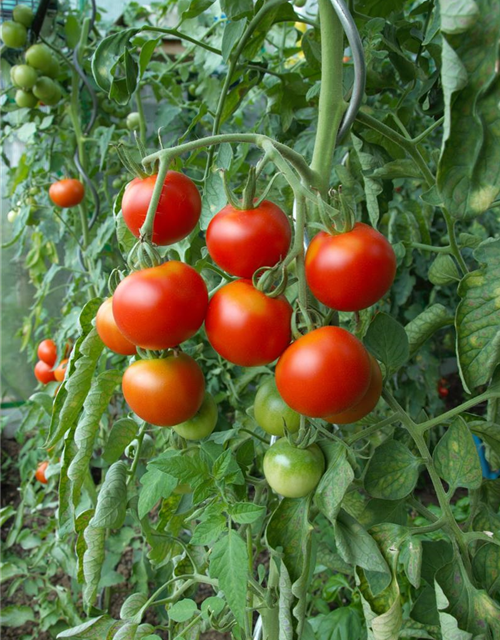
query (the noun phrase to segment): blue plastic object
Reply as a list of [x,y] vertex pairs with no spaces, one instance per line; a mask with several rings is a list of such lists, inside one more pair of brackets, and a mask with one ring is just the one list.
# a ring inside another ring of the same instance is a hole
[[500,478],[500,470],[494,471],[491,468],[485,456],[485,450],[484,445],[481,439],[474,435],[473,436],[474,442],[478,451],[479,456],[482,470],[483,477],[490,480]]

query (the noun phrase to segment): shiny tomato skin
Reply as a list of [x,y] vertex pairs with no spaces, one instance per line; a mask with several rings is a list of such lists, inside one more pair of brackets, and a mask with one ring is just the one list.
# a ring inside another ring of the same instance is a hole
[[343,328],[327,326],[312,331],[302,336],[288,347],[277,363],[275,375],[278,390],[283,399],[292,409],[306,416],[323,418],[344,411],[361,400],[368,389],[371,375],[371,364],[369,355],[362,343],[354,336]]
[[39,345],[37,351],[38,359],[44,362],[51,367],[56,363],[57,357],[57,347],[55,343],[50,339],[44,339]]
[[300,449],[290,444],[286,438],[281,438],[268,449],[264,457],[263,466],[264,474],[268,483],[275,492],[285,497],[292,498],[301,498],[312,492],[319,482],[325,468],[325,460],[322,452],[316,443],[304,449]]
[[213,348],[225,359],[234,364],[247,367],[265,365],[279,357],[289,344],[291,339],[290,323],[293,309],[284,296],[271,298],[254,288],[251,281],[240,279],[232,282],[224,286],[215,293],[209,303],[205,323],[207,336]]
[[36,378],[43,384],[47,384],[50,382],[55,381],[55,376],[51,366],[44,362],[40,360],[36,364],[34,368],[34,373]]
[[[181,173],[174,171],[169,171],[166,177],[155,216],[152,241],[156,244],[163,246],[172,244],[184,238],[195,228],[201,213],[201,199],[198,189],[191,179]],[[156,181],[158,175],[153,175],[143,179],[136,178],[129,183],[125,190],[122,201],[122,212],[125,223],[130,230],[136,237],[140,237],[140,228],[144,223]]]
[[61,382],[64,380],[66,372],[67,364],[69,360],[67,359],[63,359],[60,363],[54,370],[54,377],[56,381]]
[[169,261],[159,266],[135,272],[126,277],[114,291],[112,308],[114,317],[119,330],[132,343],[143,348],[157,350],[170,348],[178,345],[194,335],[202,325],[205,318],[208,302],[208,292],[202,277],[190,266],[178,261]]
[[368,225],[357,222],[351,231],[334,236],[322,231],[313,238],[307,251],[305,263],[307,284],[317,299],[328,307],[341,311],[358,311],[374,304],[386,294],[392,285],[396,271],[396,258],[393,248],[383,235]]
[[122,389],[125,400],[135,414],[150,424],[160,426],[173,426],[190,419],[196,414],[203,402],[205,390],[205,383],[203,373],[194,359],[183,353],[160,359],[136,361],[126,369],[122,382]]
[[279,436],[284,436],[284,426],[291,433],[298,432],[300,425],[300,415],[291,409],[284,401],[281,397],[277,389],[274,377],[271,377],[258,387],[254,403],[254,417],[260,427],[270,435]]
[[48,482],[47,478],[46,477],[46,468],[47,470],[49,464],[48,461],[44,461],[38,465],[37,469],[35,473],[35,477],[39,482],[43,484],[47,484]]
[[217,423],[218,415],[217,405],[211,394],[205,392],[205,396],[201,406],[197,412],[192,418],[177,425],[173,426],[174,431],[179,435],[187,440],[200,440],[210,435],[213,431]]
[[343,412],[326,417],[325,420],[335,424],[348,424],[356,422],[360,420],[371,412],[376,406],[381,396],[383,384],[382,374],[378,363],[374,357],[370,355],[371,363],[371,377],[369,386],[367,391],[361,400],[353,406]]
[[52,184],[49,189],[49,196],[53,203],[58,206],[64,208],[69,208],[77,205],[84,199],[85,191],[83,184],[77,179],[63,179]]
[[136,353],[136,346],[125,337],[119,330],[113,315],[113,311],[112,306],[113,302],[112,297],[105,300],[101,305],[96,315],[96,329],[99,336],[107,348],[116,353],[123,355],[132,355]]
[[216,264],[229,274],[243,278],[252,278],[253,273],[261,267],[266,266],[272,267],[286,256],[291,242],[291,228],[286,214],[274,203],[264,200],[256,209],[244,210],[237,209],[229,204],[213,217],[207,229],[206,242],[209,253]]

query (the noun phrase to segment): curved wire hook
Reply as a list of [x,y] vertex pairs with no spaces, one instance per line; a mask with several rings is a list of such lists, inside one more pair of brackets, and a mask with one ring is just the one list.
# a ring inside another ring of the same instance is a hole
[[331,0],[332,5],[346,34],[353,57],[355,75],[351,98],[349,102],[338,132],[337,141],[341,141],[350,129],[360,108],[365,89],[366,77],[366,67],[363,48],[359,33],[353,18],[343,0]]

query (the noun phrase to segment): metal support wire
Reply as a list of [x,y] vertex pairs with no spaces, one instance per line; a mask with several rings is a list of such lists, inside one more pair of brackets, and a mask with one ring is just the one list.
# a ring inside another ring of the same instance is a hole
[[365,89],[366,77],[366,67],[363,48],[360,36],[353,18],[347,7],[342,0],[331,0],[332,5],[346,34],[351,49],[354,66],[355,77],[350,100],[339,129],[337,137],[338,142],[342,140],[352,126],[361,105]]
[[[366,76],[366,68],[363,48],[360,36],[354,21],[348,9],[342,0],[331,0],[334,9],[342,25],[347,37],[352,52],[355,74],[354,83],[350,101],[338,132],[337,141],[341,141],[351,127],[359,110],[364,95]],[[253,633],[253,640],[261,640],[263,620],[259,615]],[[304,250],[307,250],[309,243],[309,239],[305,231],[304,238]],[[294,201],[293,208],[293,218],[296,219],[296,201]],[[278,436],[271,436],[271,446],[278,440]]]

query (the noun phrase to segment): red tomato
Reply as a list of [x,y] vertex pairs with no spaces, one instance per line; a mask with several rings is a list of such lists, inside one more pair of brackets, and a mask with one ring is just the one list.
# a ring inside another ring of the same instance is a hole
[[371,306],[384,296],[392,285],[396,271],[396,258],[393,248],[383,235],[368,225],[357,222],[351,231],[333,236],[325,232],[318,233],[311,242],[307,252],[305,265],[307,282],[311,290],[318,300],[330,308],[342,311],[357,311]]
[[132,355],[136,353],[136,346],[127,339],[119,330],[113,315],[113,310],[112,306],[113,302],[113,298],[107,298],[101,305],[97,313],[95,326],[99,336],[107,348],[116,353],[123,355]]
[[67,359],[63,359],[60,363],[54,370],[54,377],[56,381],[61,382],[63,381],[66,373],[67,364],[69,360]]
[[203,373],[194,359],[183,353],[160,359],[137,361],[126,369],[122,382],[122,388],[125,399],[132,410],[141,418],[151,424],[161,426],[173,426],[190,419],[197,413],[204,399],[205,385]]
[[39,360],[44,362],[51,367],[54,365],[57,359],[57,348],[55,343],[51,339],[46,339],[41,342],[38,347],[37,353]]
[[329,326],[316,329],[301,337],[288,347],[279,360],[276,369],[276,381],[279,392],[285,402],[294,410],[309,417],[323,417],[342,412],[360,401],[368,390],[371,374],[371,364],[369,355],[362,343],[345,329]]
[[35,473],[35,477],[39,482],[43,484],[47,484],[49,482],[48,481],[45,474],[46,470],[47,469],[49,464],[48,461],[44,461],[38,465],[37,469]]
[[[168,171],[155,215],[152,241],[158,245],[168,245],[176,242],[187,236],[195,227],[199,219],[201,211],[201,198],[197,188],[190,178],[176,171]],[[144,223],[156,181],[158,175],[153,175],[142,179],[137,177],[126,186],[122,201],[122,212],[125,223],[130,230],[136,237],[140,236],[139,230]]]
[[114,293],[112,308],[116,324],[123,335],[134,344],[143,348],[158,350],[174,347],[193,336],[201,326],[204,320],[208,303],[208,292],[202,277],[191,267],[179,261],[169,261],[159,266],[135,272],[128,276],[119,284]]
[[241,366],[257,366],[267,364],[279,357],[289,344],[291,339],[291,330],[290,325],[292,308],[284,296],[271,298],[254,288],[250,280],[237,280],[224,286],[214,294],[209,304],[205,324],[207,336],[213,348],[228,361]]
[[83,184],[78,179],[63,179],[51,185],[49,189],[49,196],[53,203],[62,208],[69,208],[77,205],[84,199],[85,192]]
[[36,378],[43,384],[47,384],[55,380],[54,372],[51,367],[47,363],[40,360],[36,364],[34,368],[34,373]]
[[266,266],[272,267],[286,256],[291,242],[291,228],[286,214],[276,205],[269,201],[264,200],[256,209],[244,210],[237,209],[229,204],[216,214],[209,224],[206,235],[206,242],[209,253],[216,264],[230,274],[243,278],[251,278],[254,272],[261,267]]
[[325,418],[326,421],[337,424],[347,424],[356,422],[370,413],[376,406],[381,396],[383,383],[382,375],[379,364],[374,357],[370,355],[371,365],[371,377],[368,389],[360,401],[343,412],[332,415]]

